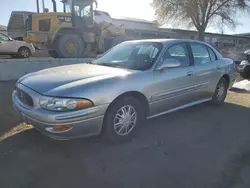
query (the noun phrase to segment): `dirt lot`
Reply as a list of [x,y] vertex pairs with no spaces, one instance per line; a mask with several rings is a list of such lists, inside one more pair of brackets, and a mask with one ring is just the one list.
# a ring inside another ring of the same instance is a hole
[[[249,188],[250,184],[248,180],[250,176],[250,94],[230,92],[223,107],[215,107],[208,104],[204,104],[150,120],[144,126],[141,132],[133,141],[120,145],[110,145],[102,142],[101,138],[82,139],[67,141],[57,141],[49,139],[33,129],[11,136],[0,142],[0,187],[5,188],[76,188],[80,187],[93,188],[110,188],[114,187],[145,188],[233,188]],[[0,135],[17,125],[20,121],[11,108],[10,94],[15,82],[0,83],[0,118],[1,122]]]

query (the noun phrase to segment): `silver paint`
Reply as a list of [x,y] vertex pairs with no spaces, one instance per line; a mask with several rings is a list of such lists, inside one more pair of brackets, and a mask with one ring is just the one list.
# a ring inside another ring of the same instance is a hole
[[[235,80],[236,76],[235,66],[232,60],[224,58],[215,50],[218,60],[204,65],[162,69],[158,68],[162,65],[161,58],[164,52],[170,45],[181,42],[195,42],[192,40],[188,40],[158,39],[159,40],[144,40],[147,41],[160,42],[165,46],[155,63],[149,70],[143,71],[127,70],[119,68],[110,67],[88,64],[79,64],[52,68],[29,74],[19,79],[17,87],[29,94],[34,99],[34,107],[28,108],[19,101],[14,90],[12,95],[13,103],[22,114],[27,123],[34,125],[37,129],[53,138],[60,139],[69,139],[84,136],[88,136],[97,135],[101,133],[104,118],[111,103],[120,96],[129,93],[136,93],[144,96],[149,107],[147,118],[151,118],[194,105],[211,100],[221,77],[225,75],[229,77],[229,86],[231,87]],[[82,98],[91,100],[95,106],[90,108],[76,111],[62,112],[54,112],[41,108],[39,104],[39,99],[41,96]],[[72,129],[65,132],[56,132],[49,129],[54,125],[73,125]]]

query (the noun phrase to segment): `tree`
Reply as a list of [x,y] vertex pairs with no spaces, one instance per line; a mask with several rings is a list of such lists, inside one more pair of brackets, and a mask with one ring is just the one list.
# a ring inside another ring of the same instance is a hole
[[204,34],[207,27],[209,23],[210,23],[214,20],[219,19],[223,20],[223,24],[232,27],[236,27],[236,16],[238,11],[248,11],[249,9],[250,0],[153,0],[152,5],[155,11],[155,15],[161,24],[170,23],[174,23],[181,24],[189,26],[193,26],[197,29],[198,33],[199,39],[200,40],[204,41]]

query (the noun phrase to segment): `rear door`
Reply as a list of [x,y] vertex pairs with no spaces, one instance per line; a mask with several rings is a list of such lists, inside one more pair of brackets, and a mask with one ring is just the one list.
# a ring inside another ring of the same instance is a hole
[[194,62],[196,82],[196,88],[198,92],[197,98],[202,99],[213,97],[212,96],[213,94],[220,76],[220,74],[218,70],[220,67],[218,63],[219,63],[217,59],[216,55],[212,49],[208,46],[204,44],[200,43],[191,42],[190,45],[191,50]]
[[166,49],[161,58],[161,62],[167,59],[174,59],[180,62],[181,66],[176,68],[169,68],[161,71],[157,70],[154,71],[154,84],[151,88],[154,94],[152,97],[152,102],[150,105],[150,115],[152,116],[159,113],[179,107],[194,101],[195,99],[193,93],[195,90],[194,83],[195,79],[193,75],[195,70],[191,60],[190,55],[187,44],[182,42],[183,43],[177,43],[172,45]]

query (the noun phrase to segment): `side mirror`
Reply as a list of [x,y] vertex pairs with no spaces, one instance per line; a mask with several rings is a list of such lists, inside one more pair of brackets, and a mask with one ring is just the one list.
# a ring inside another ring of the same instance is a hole
[[174,59],[165,59],[161,65],[157,68],[158,71],[162,71],[166,69],[173,68],[177,68],[181,66],[181,64],[178,60]]
[[96,57],[97,59],[103,56],[103,54],[98,54]]

